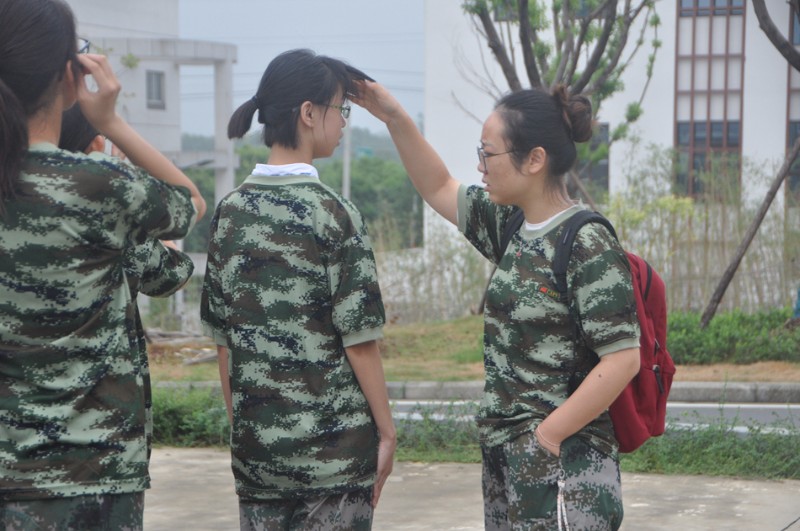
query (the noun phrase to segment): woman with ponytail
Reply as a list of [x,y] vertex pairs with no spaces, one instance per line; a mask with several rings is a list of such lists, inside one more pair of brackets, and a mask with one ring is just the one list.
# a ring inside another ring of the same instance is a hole
[[392,466],[396,439],[378,347],[385,319],[372,249],[362,217],[351,203],[320,182],[312,160],[330,156],[340,141],[350,110],[346,100],[354,95],[356,81],[370,78],[341,61],[303,50],[291,50],[271,60],[254,95],[236,110],[228,125],[229,138],[243,137],[255,116],[263,126],[262,139],[271,150],[266,164],[257,164],[245,182],[220,202],[211,223],[211,234],[200,314],[207,332],[217,344],[221,382],[232,425],[231,449],[242,530],[282,529],[370,530],[373,512]]
[[[567,302],[557,295],[552,263],[557,242],[566,221],[586,207],[569,199],[563,177],[576,161],[576,142],[588,142],[592,133],[591,101],[580,95],[570,95],[566,87],[556,87],[551,94],[538,90],[522,90],[502,97],[484,123],[478,150],[478,169],[483,175],[484,187],[462,185],[451,176],[441,159],[419,132],[411,118],[385,88],[375,83],[362,82],[356,101],[387,125],[411,180],[424,199],[445,219],[457,226],[475,248],[498,266],[488,289],[485,308],[484,353],[486,376],[484,396],[478,417],[483,457],[483,485],[486,529],[617,529],[623,520],[617,446],[607,408],[639,369],[639,332],[629,265],[621,247],[605,227],[593,223],[582,226],[576,238],[568,272],[571,300],[592,350],[576,341],[575,326]],[[504,250],[502,236],[515,207],[524,211],[524,221]],[[574,382],[575,367],[593,367],[583,381]]]
[[[147,373],[132,332],[136,314],[123,264],[126,251],[151,239],[182,239],[206,207],[194,184],[114,112],[120,86],[105,56],[79,53],[73,14],[64,0],[0,0],[0,273],[0,521],[10,529],[142,529],[144,490],[149,487],[144,377]],[[121,148],[137,168],[113,158],[64,151],[58,148],[63,112],[76,103],[93,127]],[[90,90],[85,79],[90,74],[98,89]]]

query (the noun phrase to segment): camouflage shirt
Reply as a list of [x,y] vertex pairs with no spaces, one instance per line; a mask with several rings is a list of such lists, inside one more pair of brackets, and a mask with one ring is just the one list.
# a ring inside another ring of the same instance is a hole
[[188,189],[163,183],[115,159],[91,157],[59,150],[51,144],[31,145],[19,180],[17,198],[6,202],[6,216],[0,219],[0,499],[24,499],[142,491],[149,486],[146,457],[143,378],[141,358],[127,331],[134,318],[134,306],[123,268],[123,250],[153,238],[182,238],[187,233],[195,213]]
[[345,347],[380,338],[385,320],[373,254],[363,221],[357,209],[311,175],[251,176],[219,204],[212,222],[208,261],[200,312],[208,334],[220,345],[228,346],[233,412],[231,446],[237,493],[243,497],[261,499],[319,496],[361,488],[373,484],[377,463],[377,431],[367,403],[345,354]]
[[[564,222],[583,207],[577,205],[559,214],[542,227],[530,231],[524,224],[512,238],[504,255],[499,257],[499,239],[513,209],[495,205],[481,188],[462,186],[459,195],[459,229],[482,254],[498,265],[488,289],[485,309],[484,350],[486,378],[484,395],[478,420],[483,444],[493,446],[504,443],[525,432],[530,431],[553,410],[565,401],[575,380],[575,374],[585,375],[596,362],[599,356],[630,348],[638,348],[639,331],[629,265],[620,246],[606,228],[596,224],[586,224],[577,235],[567,273],[570,292],[568,299],[575,305],[575,314],[579,315],[589,350],[578,341],[566,299],[562,300],[557,291],[552,266],[556,242]],[[612,452],[616,443],[608,414],[604,413],[578,433],[607,454]]]
[[152,297],[167,297],[178,291],[190,278],[194,270],[194,264],[188,255],[178,250],[166,246],[157,240],[150,240],[143,244],[127,249],[123,256],[123,267],[134,304],[133,322],[127,325],[131,343],[138,353],[143,383],[145,405],[145,429],[147,444],[147,455],[149,460],[152,444],[153,423],[152,414],[152,395],[146,337],[136,301],[139,293]]

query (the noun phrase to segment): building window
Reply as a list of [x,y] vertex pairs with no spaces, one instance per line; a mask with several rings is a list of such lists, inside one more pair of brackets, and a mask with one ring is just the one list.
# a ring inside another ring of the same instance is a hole
[[165,94],[165,77],[164,72],[156,71],[146,71],[146,89],[147,107],[151,109],[166,109]]
[[744,0],[681,0],[679,8],[679,16],[684,17],[691,17],[717,15],[742,15],[744,10]]
[[792,43],[795,45],[800,45],[800,16],[796,13],[792,13]]
[[744,13],[742,0],[681,0],[678,7],[675,72],[676,76],[674,144],[678,153],[675,166],[675,192],[699,198],[723,201],[733,200],[738,197],[740,181],[740,158],[744,48]]

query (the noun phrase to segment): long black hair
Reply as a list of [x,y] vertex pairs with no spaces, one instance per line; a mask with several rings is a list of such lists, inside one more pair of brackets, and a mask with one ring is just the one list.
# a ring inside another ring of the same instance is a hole
[[274,58],[267,67],[262,77],[256,94],[237,109],[232,116],[228,125],[228,138],[241,138],[250,128],[254,114],[258,111],[258,122],[263,124],[263,141],[268,146],[275,144],[296,148],[298,144],[297,131],[297,121],[301,105],[306,101],[323,105],[327,105],[340,89],[345,96],[357,93],[356,80],[373,80],[368,75],[340,60],[317,54],[309,49],[298,49],[285,52]]
[[4,211],[4,202],[15,195],[16,183],[28,145],[28,120],[39,111],[51,104],[55,96],[54,90],[56,82],[62,79],[68,60],[76,61],[77,43],[74,16],[68,5],[62,0],[0,0],[0,20],[2,24],[0,31],[0,212]]

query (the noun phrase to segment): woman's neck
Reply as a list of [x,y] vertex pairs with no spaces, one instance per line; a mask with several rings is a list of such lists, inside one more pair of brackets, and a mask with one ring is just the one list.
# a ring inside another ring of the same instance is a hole
[[297,163],[303,163],[312,164],[313,157],[310,151],[306,149],[304,149],[302,145],[297,148],[292,148],[285,146],[274,144],[273,143],[267,163],[271,165],[281,165]]
[[37,143],[46,142],[58,145],[60,137],[62,118],[61,106],[57,105],[50,105],[49,107],[41,110],[28,120],[28,144],[32,145]]

